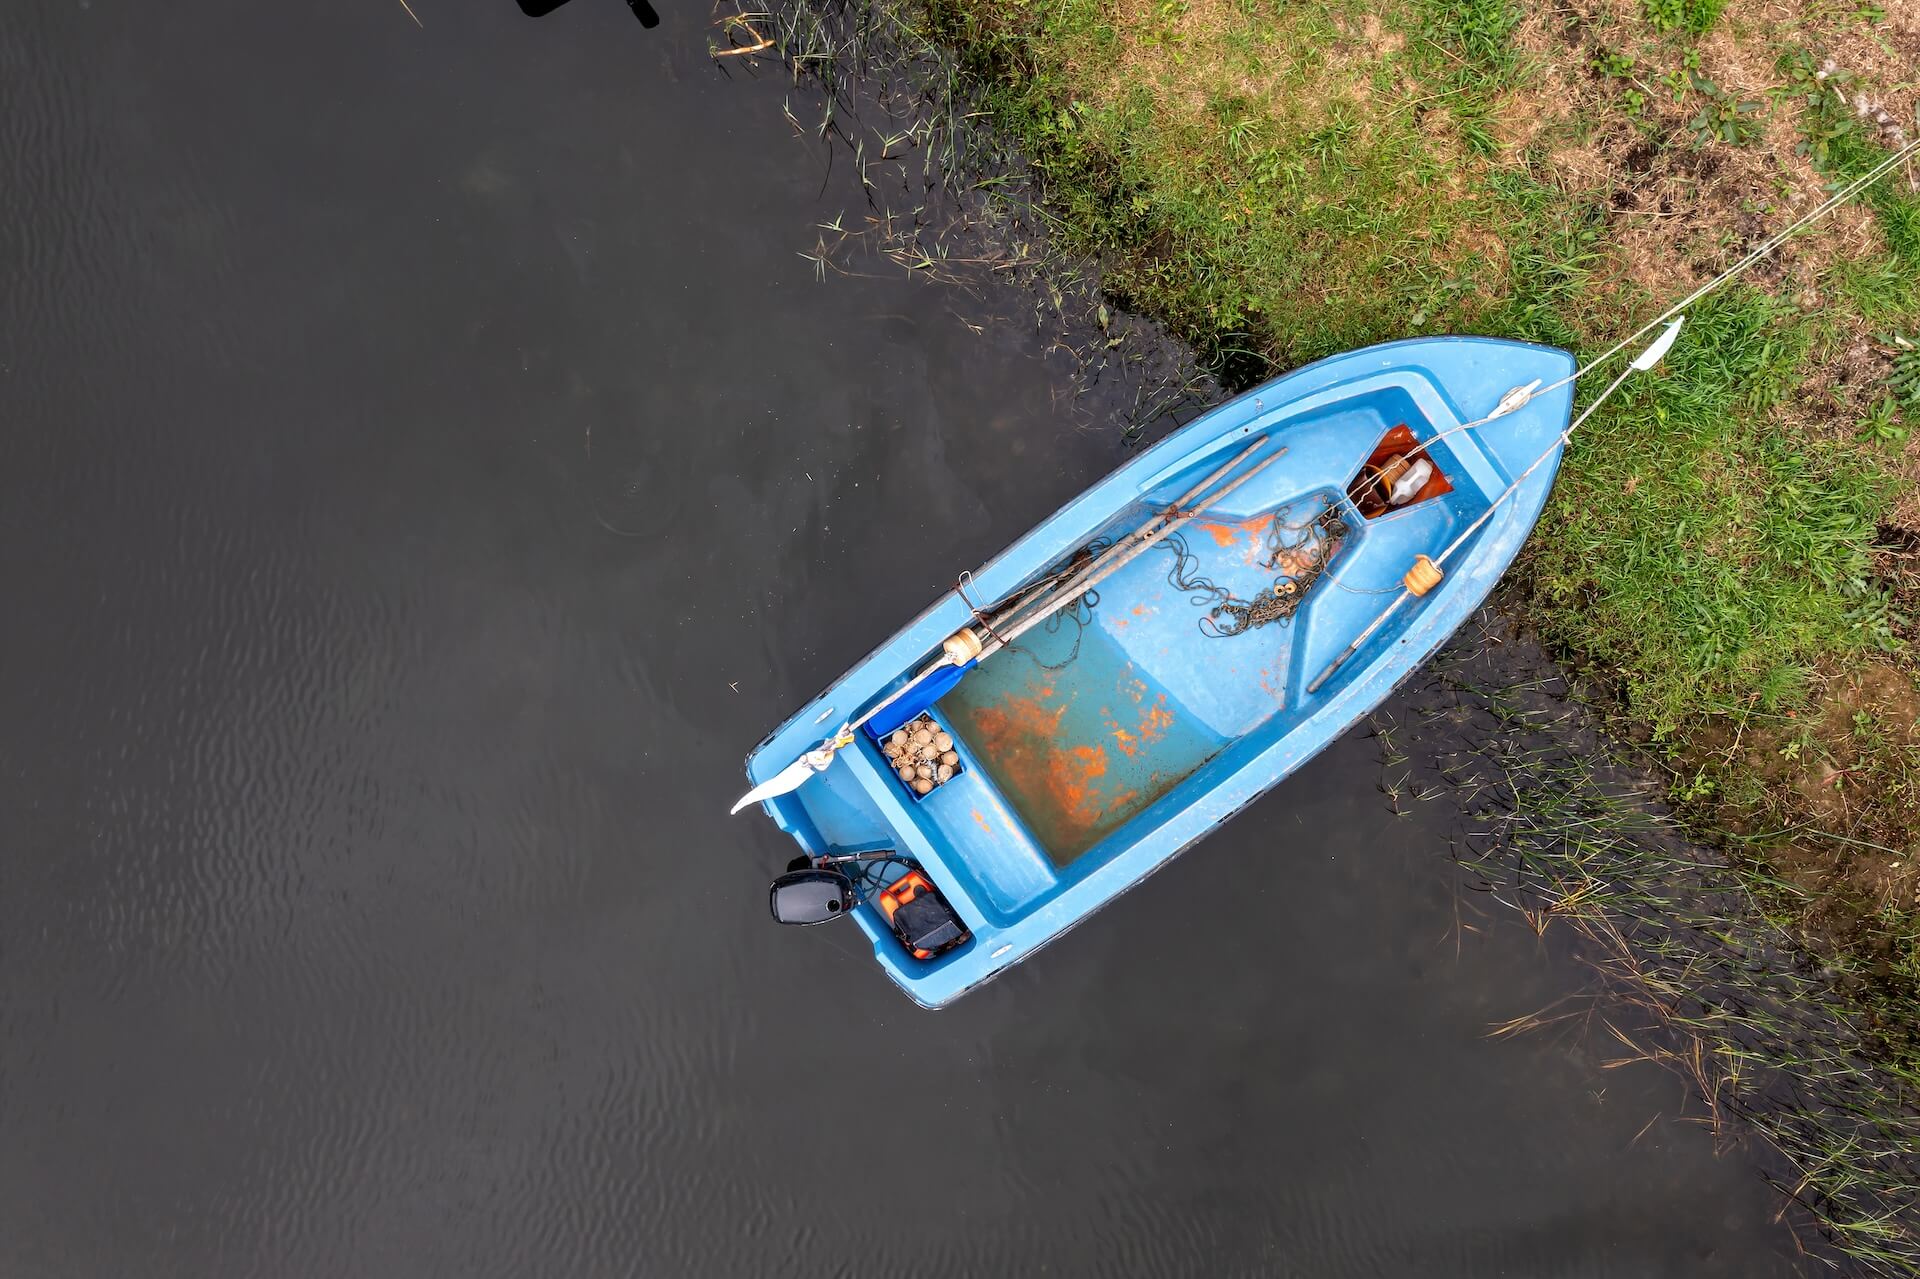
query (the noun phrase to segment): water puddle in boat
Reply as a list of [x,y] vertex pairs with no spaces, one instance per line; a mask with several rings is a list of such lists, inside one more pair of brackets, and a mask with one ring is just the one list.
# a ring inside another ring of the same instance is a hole
[[1195,772],[1222,749],[1227,739],[1210,732],[1094,620],[1075,614],[1029,632],[1014,649],[980,667],[945,697],[941,706],[969,748],[1058,867],[1066,865]]

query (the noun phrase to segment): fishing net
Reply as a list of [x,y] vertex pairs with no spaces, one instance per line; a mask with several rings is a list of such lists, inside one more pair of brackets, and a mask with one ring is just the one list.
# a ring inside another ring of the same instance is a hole
[[1284,625],[1290,621],[1325,570],[1349,529],[1334,508],[1328,506],[1312,519],[1300,524],[1287,524],[1276,518],[1267,534],[1264,567],[1278,575],[1250,599],[1242,599],[1198,572],[1200,561],[1179,534],[1170,535],[1162,542],[1174,559],[1168,578],[1169,584],[1188,595],[1190,603],[1209,610],[1198,622],[1200,631],[1211,638],[1231,638],[1273,623]]
[[[1305,522],[1288,523],[1276,517],[1266,535],[1262,567],[1276,576],[1250,599],[1240,598],[1199,571],[1202,561],[1180,533],[1170,533],[1156,544],[1171,555],[1173,562],[1166,580],[1177,590],[1187,594],[1190,604],[1208,610],[1198,623],[1201,632],[1211,638],[1231,638],[1271,624],[1288,624],[1327,568],[1349,528],[1334,506],[1326,506]],[[1049,636],[1071,627],[1075,637],[1066,655],[1058,661],[1047,662],[1029,647],[1016,643],[1008,646],[1046,670],[1061,670],[1079,656],[1081,636],[1101,598],[1097,590],[1087,589],[1045,623]],[[1113,544],[1104,537],[1086,545],[1048,573],[1061,578],[1075,573]]]

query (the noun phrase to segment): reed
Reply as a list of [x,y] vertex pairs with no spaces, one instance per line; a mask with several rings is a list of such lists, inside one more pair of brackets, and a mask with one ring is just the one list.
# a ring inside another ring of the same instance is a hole
[[1190,350],[1152,322],[1110,306],[1094,256],[1071,249],[1023,151],[993,119],[982,92],[947,48],[932,38],[924,10],[891,0],[781,0],[776,4],[723,6],[715,15],[710,51],[725,74],[780,75],[792,84],[785,115],[797,134],[819,144],[823,167],[851,164],[859,179],[863,204],[815,227],[811,244],[797,250],[820,278],[894,269],[972,299],[978,309],[959,320],[975,333],[1011,323],[1036,335],[1068,380],[1069,394],[1063,407],[1084,425],[1115,423],[1130,440],[1184,420],[1220,398],[1219,386]]
[[1535,679],[1507,680],[1493,649],[1458,646],[1444,653],[1389,720],[1376,723],[1391,788],[1416,795],[1426,787],[1468,797],[1451,846],[1468,889],[1510,911],[1536,932],[1568,928],[1599,979],[1599,998],[1573,1000],[1489,1027],[1495,1038],[1575,1027],[1601,1030],[1619,1049],[1608,1066],[1654,1061],[1685,1077],[1703,1107],[1698,1119],[1722,1142],[1752,1144],[1790,1222],[1812,1256],[1843,1257],[1870,1274],[1920,1274],[1920,1051],[1920,1006],[1913,989],[1844,954],[1813,958],[1788,926],[1800,907],[1791,888],[1755,865],[1695,843],[1662,804],[1660,782],[1644,763],[1608,747],[1599,718],[1544,669]]

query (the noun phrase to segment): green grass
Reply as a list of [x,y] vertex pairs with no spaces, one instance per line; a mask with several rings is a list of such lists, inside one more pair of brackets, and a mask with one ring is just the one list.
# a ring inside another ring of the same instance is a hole
[[1894,369],[1888,380],[1888,397],[1900,412],[1909,415],[1920,414],[1920,339],[1895,334],[1890,339],[1890,343],[1897,351],[1894,361]]
[[1659,32],[1683,31],[1692,35],[1702,35],[1712,29],[1727,6],[1728,0],[1641,0],[1641,7],[1653,29]]
[[1865,452],[1803,438],[1777,413],[1818,339],[1818,326],[1789,305],[1751,288],[1736,288],[1697,307],[1666,368],[1636,393],[1606,410],[1572,446],[1554,508],[1552,536],[1537,540],[1530,564],[1544,606],[1562,634],[1622,677],[1633,710],[1667,737],[1697,722],[1702,708],[1745,704],[1769,712],[1802,703],[1808,678],[1820,663],[1892,645],[1885,593],[1873,584],[1868,551],[1891,488],[1890,476]]
[[1496,92],[1512,83],[1522,67],[1521,54],[1512,37],[1522,18],[1519,8],[1508,0],[1419,0],[1415,10],[1422,34],[1446,53],[1454,55],[1452,68],[1443,68],[1423,59],[1422,64],[1430,78],[1437,72],[1452,87],[1482,92]]
[[[1108,67],[1116,37],[1108,7],[1094,0],[1069,0],[1047,7],[1032,30],[1007,27],[971,4],[941,0],[942,29],[966,50],[992,85],[991,106],[1045,173],[1069,235],[1102,255],[1109,290],[1219,356],[1240,355],[1255,375],[1405,332],[1472,327],[1501,288],[1503,233],[1525,240],[1524,213],[1484,184],[1473,183],[1455,199],[1432,198],[1458,168],[1459,133],[1436,138],[1412,110],[1378,111],[1377,92],[1408,101],[1421,94],[1371,66],[1337,62],[1327,52],[1347,37],[1340,26],[1366,10],[1278,11],[1200,49],[1171,22],[1149,60],[1177,83],[1110,83],[1095,69],[1082,84],[1075,69]],[[1459,53],[1423,52],[1418,60],[1463,67],[1460,79],[1478,85],[1507,66],[1501,38],[1516,18],[1504,0],[1463,0],[1408,19],[1397,39],[1459,45]],[[1197,82],[1248,86],[1188,94],[1179,88],[1189,69]],[[1471,96],[1450,79],[1446,90],[1459,105]]]

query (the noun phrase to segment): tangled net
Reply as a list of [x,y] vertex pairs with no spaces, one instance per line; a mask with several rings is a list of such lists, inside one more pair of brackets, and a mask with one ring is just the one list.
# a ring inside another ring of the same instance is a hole
[[1349,528],[1330,505],[1304,524],[1287,525],[1276,520],[1268,534],[1265,567],[1279,574],[1251,600],[1241,599],[1209,579],[1194,572],[1199,561],[1179,535],[1171,535],[1162,542],[1175,558],[1167,580],[1173,587],[1187,593],[1192,604],[1210,609],[1198,624],[1203,634],[1213,638],[1230,638],[1269,624],[1289,622],[1326,568]]
[[[1330,504],[1305,523],[1289,524],[1275,520],[1266,537],[1267,554],[1262,566],[1278,575],[1250,600],[1241,599],[1197,571],[1200,561],[1179,533],[1171,533],[1158,543],[1174,557],[1167,582],[1188,595],[1191,605],[1208,609],[1197,625],[1210,638],[1230,638],[1270,624],[1290,621],[1325,570],[1349,528]],[[1050,636],[1071,625],[1075,634],[1068,653],[1058,662],[1047,662],[1027,645],[1016,643],[1008,647],[1025,655],[1044,670],[1058,671],[1072,664],[1079,656],[1084,630],[1100,600],[1098,590],[1088,589],[1048,619],[1043,628]],[[1103,537],[1079,549],[1051,571],[1056,576],[1074,573],[1113,544]]]
[[[1071,625],[1074,631],[1072,644],[1067,654],[1060,661],[1051,663],[1044,660],[1029,646],[1017,642],[1008,646],[1009,650],[1022,653],[1044,671],[1061,671],[1077,660],[1086,627],[1091,624],[1093,611],[1101,601],[1098,589],[1089,588],[1047,620],[1041,628],[1049,635],[1056,635],[1066,626]],[[1077,550],[1050,571],[1053,576],[1076,573],[1114,544],[1112,538],[1098,538]]]

